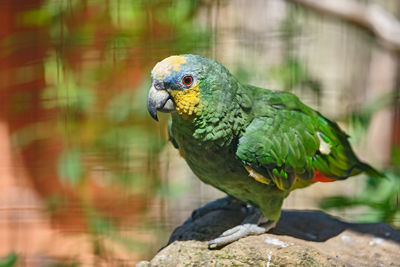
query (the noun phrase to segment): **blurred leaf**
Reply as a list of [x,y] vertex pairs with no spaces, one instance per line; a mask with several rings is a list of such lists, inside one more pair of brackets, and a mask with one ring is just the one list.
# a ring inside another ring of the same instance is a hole
[[60,108],[68,108],[71,110],[75,110],[79,111],[88,112],[92,106],[92,104],[94,101],[94,96],[90,90],[82,88],[75,87],[75,84],[70,83],[66,82],[66,83],[57,87],[48,87],[43,91],[42,96],[42,101],[43,107],[47,109]]
[[319,81],[315,80],[309,73],[308,68],[296,57],[288,56],[282,64],[271,68],[270,73],[271,78],[276,80],[281,86],[285,91],[291,91],[298,87],[310,90],[314,94],[319,97],[322,89]]
[[132,36],[128,35],[117,34],[108,39],[106,50],[106,52],[107,58],[106,56],[106,61],[113,62],[118,61],[122,61],[128,59],[129,53],[129,51],[132,45],[133,40]]
[[73,73],[66,71],[63,67],[60,61],[58,61],[55,55],[45,62],[45,75],[46,81],[50,86],[44,89],[41,96],[42,100],[42,106],[47,109],[60,108],[67,108],[80,111],[87,112],[91,109],[94,102],[94,95],[92,91],[86,88],[81,87],[75,82]]
[[121,122],[125,120],[131,115],[134,113],[132,106],[133,100],[133,96],[131,92],[127,91],[128,92],[123,92],[112,99],[109,104],[106,111],[106,116],[110,121],[117,122]]
[[1,258],[0,259],[0,267],[10,267],[15,266],[16,263],[18,259],[18,255],[14,252],[12,252],[7,255]]
[[[22,147],[40,139],[50,139],[66,147],[58,159],[58,172],[61,183],[72,185],[81,185],[80,189],[91,189],[92,183],[82,183],[88,169],[96,185],[104,188],[122,186],[116,190],[139,197],[154,197],[160,185],[158,154],[166,143],[165,120],[156,126],[147,113],[146,100],[150,82],[149,72],[155,60],[170,54],[198,52],[209,48],[211,37],[208,27],[199,27],[195,15],[202,0],[127,0],[106,2],[73,0],[64,1],[45,0],[40,8],[28,11],[18,18],[18,23],[40,27],[39,33],[45,37],[38,42],[37,31],[30,35],[18,33],[0,42],[5,45],[2,54],[19,52],[21,44],[32,43],[43,51],[45,87],[42,91],[38,103],[35,95],[25,94],[16,95],[12,102],[17,104],[11,107],[15,113],[25,111],[30,104],[42,106],[52,119],[24,127],[13,135],[13,147]],[[94,251],[101,256],[108,251],[101,244],[103,239],[115,237],[118,233],[117,225],[109,214],[99,214],[96,209],[99,199],[97,193],[86,195],[87,190],[76,190],[77,197],[81,202],[84,221],[91,231]],[[68,196],[53,194],[45,200],[46,209],[52,213],[60,212],[69,202]],[[136,251],[145,252],[149,250],[147,240],[142,243],[135,240],[121,239],[120,241]],[[186,191],[185,187],[177,182],[164,192],[169,196],[176,196]],[[74,266],[75,262],[59,261],[51,266]],[[139,86],[132,88],[132,83]]]
[[385,213],[383,210],[377,209],[368,209],[367,211],[360,214],[358,214],[355,216],[355,220],[360,223],[372,223],[385,221],[382,219],[385,217]]
[[400,209],[399,207],[393,216],[392,223],[392,224],[399,229],[400,229]]
[[301,33],[302,28],[301,28],[299,24],[298,11],[299,10],[292,6],[289,6],[288,13],[282,23],[281,26],[280,32],[282,32],[283,33],[282,38],[287,46],[286,49],[289,52],[294,50],[292,47],[294,37],[299,36]]
[[167,8],[165,9],[159,9],[158,16],[163,23],[168,22],[174,25],[178,25],[183,22],[189,19],[194,14],[198,7],[200,3],[200,0],[177,0],[173,1],[168,1],[171,3],[167,3]]
[[21,21],[24,25],[35,26],[43,26],[49,24],[51,20],[51,16],[47,10],[43,8],[41,9],[35,9],[27,11],[25,11],[22,15]]
[[191,24],[183,24],[180,29],[176,34],[170,41],[176,54],[180,54],[184,53],[188,53],[188,51],[194,51],[195,53],[199,53],[196,51],[206,50],[210,46],[211,38],[210,32],[200,27],[196,27],[195,25]]
[[146,13],[142,11],[144,7],[143,5],[143,1],[110,1],[109,4],[110,8],[109,11],[110,17],[111,15],[112,22],[116,27],[123,28],[132,29],[132,27],[136,28],[140,28],[144,27],[144,22]]
[[355,205],[358,205],[359,203],[352,199],[347,197],[341,196],[334,196],[332,197],[327,197],[321,200],[319,204],[319,206],[321,209],[344,208]]
[[270,71],[269,76],[279,84],[283,90],[291,92],[295,90],[299,90],[301,91],[296,93],[301,93],[305,90],[308,90],[312,95],[316,97],[316,103],[319,107],[322,90],[321,82],[314,77],[311,73],[308,66],[305,61],[301,59],[298,55],[294,54],[296,42],[296,37],[301,36],[302,30],[299,17],[299,10],[291,5],[287,10],[287,14],[281,24],[281,31],[282,33],[281,38],[284,46],[283,51],[283,58],[282,63],[271,68]]
[[360,193],[359,197],[362,201],[366,201],[374,203],[382,203],[387,201],[393,196],[400,192],[400,182],[399,177],[395,174],[391,172],[386,172],[387,178],[382,178],[368,177],[366,185],[364,190]]
[[400,147],[395,146],[395,147],[392,148],[392,159],[393,165],[395,169],[396,172],[399,173],[400,173]]
[[241,66],[243,65],[237,64],[238,67],[237,68],[235,71],[234,76],[240,81],[245,84],[247,83],[251,83],[252,82],[248,79],[251,77],[251,70],[245,68]]
[[144,117],[148,120],[150,118],[147,110],[147,100],[148,92],[151,86],[151,81],[149,76],[141,85],[137,87],[134,93],[132,100],[131,106],[134,111],[135,115]]
[[389,92],[391,93],[386,93],[376,97],[368,101],[361,106],[356,110],[352,111],[348,118],[349,124],[354,128],[360,127],[360,131],[365,132],[369,125],[372,117],[377,112],[383,109],[388,108],[394,105],[395,99],[393,93]]
[[14,148],[19,148],[24,147],[30,144],[35,141],[45,139],[51,137],[54,133],[54,124],[45,121],[43,122],[39,122],[30,124],[13,132],[11,136],[11,143]]
[[130,251],[142,253],[145,252],[146,248],[146,242],[125,237],[121,235],[119,235],[115,234],[117,235],[112,235],[111,238],[114,241],[122,245]]
[[320,202],[319,206],[323,209],[327,210],[332,209],[344,209],[356,207],[367,207],[367,212],[360,214],[356,216],[357,221],[364,222],[380,222],[384,221],[392,224],[396,226],[399,226],[398,218],[400,209],[399,197],[400,193],[400,174],[390,171],[384,173],[388,179],[380,178],[368,177],[364,188],[359,194],[352,197],[338,196],[325,198]]
[[141,193],[145,194],[146,193],[142,191],[148,183],[148,180],[144,179],[143,173],[134,173],[124,172],[122,173],[116,173],[115,178],[123,187],[131,192],[137,193]]
[[96,212],[94,215],[90,216],[89,223],[91,231],[95,234],[102,235],[106,235],[115,232],[115,227],[113,223],[108,219],[104,217],[101,216]]
[[81,162],[82,160],[80,151],[76,149],[69,149],[64,151],[60,157],[59,162],[59,169],[58,167],[59,175],[60,177],[62,182],[71,184],[72,185],[76,185],[82,179],[83,173],[83,168]]
[[186,180],[173,179],[168,182],[168,184],[164,184],[164,185],[159,187],[159,191],[157,193],[157,197],[161,198],[165,197],[172,198],[177,198],[185,194],[188,190],[188,184]]
[[59,13],[70,11],[78,7],[82,4],[82,1],[80,0],[56,1],[58,0],[46,0],[43,6],[52,16],[57,16],[61,14]]
[[101,144],[108,148],[121,149],[125,150],[131,148],[137,153],[143,153],[150,149],[160,150],[164,146],[165,142],[157,142],[158,140],[156,133],[147,131],[143,127],[135,126],[115,126],[109,129],[103,133],[100,140]]

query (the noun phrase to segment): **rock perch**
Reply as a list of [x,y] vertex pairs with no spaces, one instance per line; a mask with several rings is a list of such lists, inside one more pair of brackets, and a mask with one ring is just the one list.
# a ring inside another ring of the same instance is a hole
[[165,247],[150,261],[142,261],[136,265],[140,267],[147,266],[265,266],[269,267],[280,266],[400,266],[400,231],[384,223],[356,224],[343,222],[318,211],[300,211],[288,210],[282,212],[282,216],[276,228],[266,234],[241,239],[218,250],[209,250],[206,242],[218,236],[224,231],[239,223],[246,215],[246,211],[239,210],[218,210],[208,213],[193,221],[189,221],[175,229],[170,238],[169,244]]

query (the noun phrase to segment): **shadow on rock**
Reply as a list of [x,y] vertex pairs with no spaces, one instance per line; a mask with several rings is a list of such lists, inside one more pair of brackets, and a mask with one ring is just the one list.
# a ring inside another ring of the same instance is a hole
[[[349,230],[363,234],[368,234],[380,238],[394,241],[400,244],[400,231],[396,230],[384,223],[373,223],[363,224],[347,223],[334,218],[320,211],[308,211],[284,210],[276,227],[269,232],[273,234],[290,236],[299,239],[316,242],[323,242],[337,236],[345,230]],[[225,231],[239,224],[246,216],[246,212],[242,210],[216,210],[205,215],[193,221],[189,221],[175,229],[171,235],[168,244],[178,240],[183,241],[189,240],[206,241],[216,238]]]
[[216,238],[223,232],[239,224],[247,215],[245,209],[239,210],[216,210],[194,220],[189,220],[174,230],[170,238],[169,245],[164,248],[150,261],[143,261],[138,263],[137,267],[163,266],[291,266],[400,266],[400,231],[394,229],[385,223],[359,224],[346,223],[318,211],[298,211],[290,210],[282,212],[281,218],[275,229],[266,234],[246,237],[217,250],[210,250],[206,241]]

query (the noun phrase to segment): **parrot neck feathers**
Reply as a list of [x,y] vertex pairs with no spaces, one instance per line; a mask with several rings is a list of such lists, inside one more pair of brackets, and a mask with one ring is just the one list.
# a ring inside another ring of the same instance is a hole
[[249,110],[243,109],[241,104],[239,102],[243,97],[232,90],[228,92],[221,90],[215,90],[211,95],[203,94],[200,96],[199,107],[201,107],[201,111],[196,113],[196,116],[186,117],[179,113],[172,115],[173,119],[174,127],[179,127],[186,128],[185,130],[200,142],[217,144],[222,147],[231,144],[234,139],[240,135],[248,124]]

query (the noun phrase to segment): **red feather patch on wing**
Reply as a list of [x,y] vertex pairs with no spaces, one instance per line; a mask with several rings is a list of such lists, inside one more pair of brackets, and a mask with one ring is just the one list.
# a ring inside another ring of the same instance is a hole
[[312,181],[317,182],[332,182],[336,180],[325,176],[317,170],[315,170],[315,174],[313,179],[312,180]]

